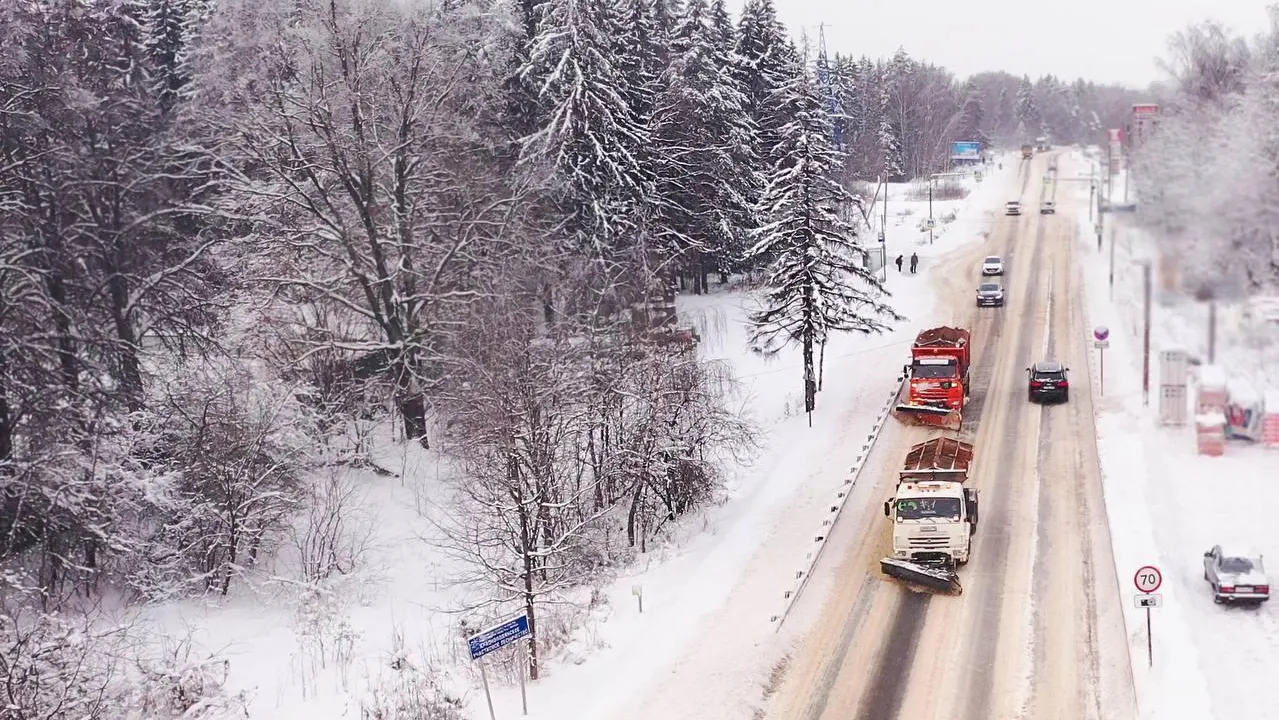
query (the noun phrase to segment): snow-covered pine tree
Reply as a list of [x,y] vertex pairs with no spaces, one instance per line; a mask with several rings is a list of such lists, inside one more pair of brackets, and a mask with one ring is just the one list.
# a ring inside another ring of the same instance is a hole
[[[1042,120],[1035,97],[1034,87],[1029,77],[1024,75],[1017,92],[1016,119],[1019,125],[1019,132],[1036,134],[1040,131]],[[1023,143],[1034,138],[1022,137]]]
[[901,180],[904,173],[904,155],[902,145],[902,129],[896,121],[896,113],[894,112],[892,82],[885,71],[879,74],[880,83],[878,123],[877,134],[880,163],[879,172],[886,181]]
[[736,53],[738,63],[737,77],[746,95],[748,113],[758,129],[754,150],[768,168],[777,161],[775,149],[779,143],[780,128],[788,119],[770,104],[776,91],[787,83],[788,64],[799,56],[787,36],[785,29],[777,18],[773,0],[747,0],[738,27]]
[[989,139],[984,129],[985,123],[984,103],[982,93],[975,81],[970,79],[963,88],[964,98],[955,127],[955,134],[952,139],[956,141],[972,141],[981,142],[984,148],[989,145]]
[[771,170],[761,206],[765,223],[757,232],[752,254],[771,258],[762,308],[751,315],[753,348],[769,356],[790,345],[799,345],[803,359],[806,412],[814,410],[817,381],[814,352],[834,332],[880,333],[887,329],[886,321],[902,318],[880,299],[888,295],[873,273],[865,268],[866,251],[857,244],[855,228],[841,219],[840,206],[857,201],[832,177],[841,159],[830,143],[829,118],[817,90],[802,64],[792,65],[790,80],[775,92],[770,102],[791,120],[781,128],[780,159]]
[[883,112],[882,96],[879,73],[874,63],[865,55],[856,61],[850,85],[850,97],[847,104],[848,112],[855,117],[848,124],[855,137],[849,142],[850,150],[849,164],[853,167],[855,176],[865,181],[875,181],[883,175],[883,158],[880,135]]
[[637,123],[627,99],[619,89],[625,86],[614,58],[609,15],[601,0],[548,0],[538,7],[538,30],[522,75],[538,79],[544,126],[522,141],[525,161],[547,163],[553,170],[571,213],[570,231],[577,247],[609,265],[632,248],[636,208],[642,205],[646,191],[645,171],[631,149],[647,145],[646,129]]
[[679,256],[684,275],[692,278],[694,293],[705,292],[709,272],[729,273],[746,247],[748,233],[755,226],[750,191],[760,185],[755,161],[749,152],[754,132],[745,111],[745,98],[731,72],[731,61],[726,48],[717,43],[723,30],[716,27],[706,0],[690,0],[672,39],[677,51],[661,81],[652,124],[653,152],[663,246]]
[[993,130],[992,134],[997,138],[1004,138],[1011,129],[1009,127],[1010,114],[1008,111],[1011,101],[1008,97],[1008,88],[1004,86],[999,89],[995,104],[994,114],[992,126]]
[[166,112],[173,109],[190,80],[189,56],[200,25],[206,18],[209,11],[208,0],[144,0],[142,7],[144,28],[146,36],[145,45],[161,107]]

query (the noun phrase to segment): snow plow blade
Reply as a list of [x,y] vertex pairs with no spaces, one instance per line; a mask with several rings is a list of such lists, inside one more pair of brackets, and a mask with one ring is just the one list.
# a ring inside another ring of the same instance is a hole
[[944,567],[927,565],[884,557],[881,561],[881,569],[884,574],[904,582],[913,590],[955,595],[961,594],[962,590],[957,573]]
[[896,405],[892,412],[895,417],[906,424],[932,426],[955,430],[959,430],[962,425],[962,413],[951,409],[905,403]]

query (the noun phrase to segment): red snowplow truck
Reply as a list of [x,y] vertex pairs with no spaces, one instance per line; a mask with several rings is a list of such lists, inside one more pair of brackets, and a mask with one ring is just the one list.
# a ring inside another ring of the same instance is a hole
[[894,416],[908,424],[933,426],[959,430],[963,419],[962,412],[968,398],[971,336],[968,330],[946,326],[921,331],[913,344],[906,379],[893,412]]

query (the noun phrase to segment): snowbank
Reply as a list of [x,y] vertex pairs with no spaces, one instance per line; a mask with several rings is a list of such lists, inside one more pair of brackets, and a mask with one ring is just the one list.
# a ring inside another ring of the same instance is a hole
[[[1149,261],[1159,270],[1153,239],[1123,220],[1107,222],[1116,242],[1113,292],[1108,287],[1109,253],[1080,252],[1088,281],[1088,306],[1094,321],[1112,327],[1112,349],[1107,351],[1106,395],[1101,399],[1098,423],[1108,511],[1121,583],[1131,588],[1126,575],[1142,564],[1156,564],[1164,573],[1164,606],[1154,610],[1154,669],[1145,667],[1145,614],[1126,604],[1134,668],[1143,718],[1260,718],[1273,716],[1279,704],[1279,686],[1270,678],[1279,662],[1279,607],[1241,608],[1215,605],[1204,577],[1202,554],[1217,544],[1257,548],[1271,562],[1268,568],[1274,581],[1279,543],[1273,535],[1273,509],[1279,502],[1275,453],[1248,442],[1229,441],[1222,457],[1196,454],[1194,421],[1180,428],[1157,428],[1153,415],[1159,400],[1157,367],[1160,351],[1184,348],[1195,362],[1208,356],[1209,306],[1159,288],[1162,273],[1155,272],[1156,288],[1151,331],[1152,381],[1150,407],[1143,407],[1139,384],[1142,307],[1141,263]],[[1214,360],[1191,374],[1187,402],[1193,406],[1197,390],[1229,388],[1232,404],[1250,405],[1279,373],[1279,339],[1272,324],[1222,321],[1235,315],[1229,305],[1219,304]],[[1265,391],[1267,408],[1279,408],[1279,392]],[[1093,235],[1086,234],[1079,247],[1095,248]],[[1214,412],[1210,422],[1224,425],[1226,418]]]
[[[1153,421],[1142,397],[1140,331],[1133,325],[1131,297],[1123,295],[1118,303],[1109,300],[1109,270],[1105,254],[1096,252],[1096,238],[1086,210],[1077,217],[1079,231],[1077,257],[1081,260],[1090,325],[1111,327],[1110,346],[1106,353],[1105,385],[1101,386],[1099,355],[1095,352],[1090,366],[1098,415],[1096,428],[1107,514],[1119,583],[1126,596],[1138,595],[1132,577],[1142,565],[1160,566],[1166,577],[1182,565],[1177,559],[1171,566],[1162,556],[1153,516],[1146,511],[1150,498],[1161,493],[1151,482],[1165,479],[1150,463],[1145,440],[1153,431]],[[1147,663],[1145,613],[1135,607],[1134,599],[1126,597],[1123,606],[1139,709],[1142,719],[1212,718],[1209,692],[1199,667],[1198,652],[1188,625],[1186,597],[1172,588],[1161,588],[1165,603],[1153,616],[1154,667]],[[1113,234],[1115,222],[1109,222],[1106,231]]]

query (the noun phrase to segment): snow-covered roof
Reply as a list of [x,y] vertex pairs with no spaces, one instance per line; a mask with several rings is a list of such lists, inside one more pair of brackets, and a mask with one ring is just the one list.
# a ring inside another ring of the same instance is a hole
[[1245,378],[1236,377],[1230,379],[1227,384],[1230,402],[1242,406],[1251,406],[1262,401],[1261,395],[1253,384]]
[[1215,364],[1213,365],[1203,365],[1199,367],[1200,385],[1216,389],[1225,389],[1227,382],[1227,376],[1223,367]]
[[1222,553],[1222,557],[1231,558],[1258,559],[1263,555],[1253,547],[1245,543],[1237,543],[1233,542],[1221,545]]

